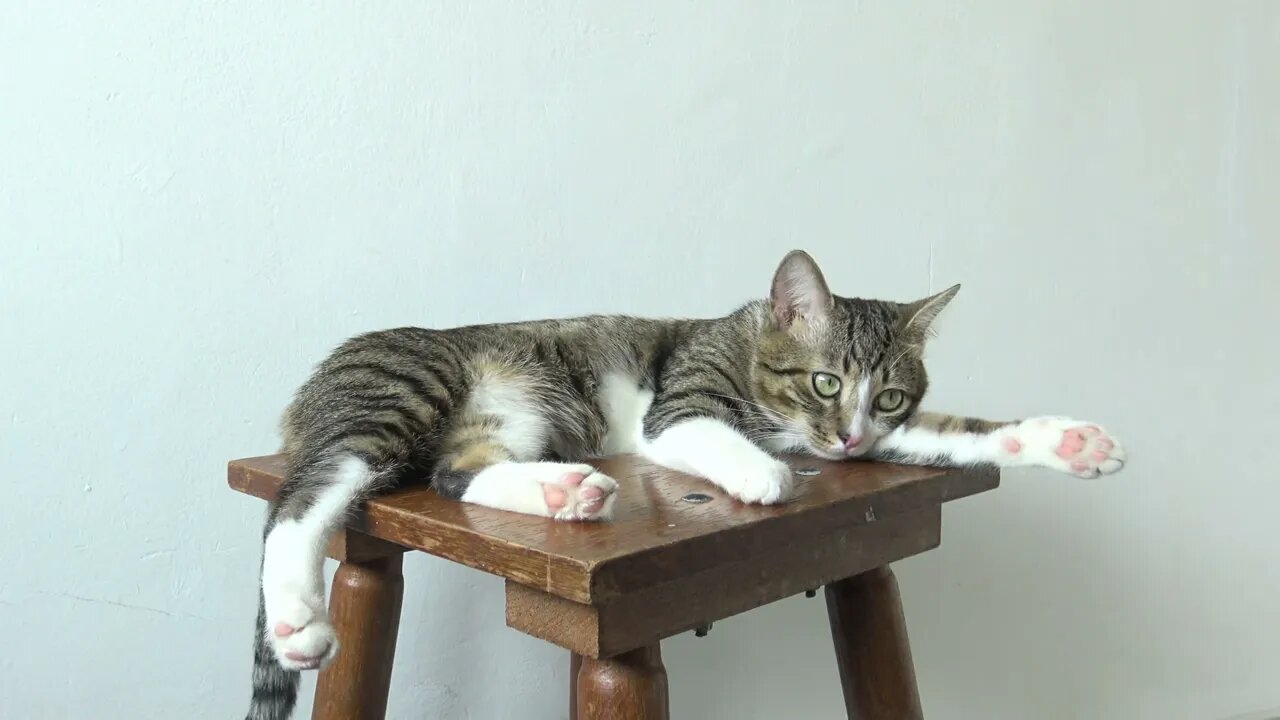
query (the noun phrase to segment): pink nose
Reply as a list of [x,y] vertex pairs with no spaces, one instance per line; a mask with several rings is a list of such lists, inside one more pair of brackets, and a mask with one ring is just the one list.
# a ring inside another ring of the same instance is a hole
[[844,446],[846,450],[855,450],[862,442],[864,438],[860,435],[849,435],[844,433],[840,433],[840,436],[843,441]]

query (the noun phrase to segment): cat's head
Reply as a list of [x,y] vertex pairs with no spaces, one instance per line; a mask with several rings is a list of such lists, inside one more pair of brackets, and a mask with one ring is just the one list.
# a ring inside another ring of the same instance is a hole
[[958,285],[916,302],[901,303],[840,297],[831,293],[816,262],[804,251],[793,251],[783,259],[774,277],[769,303],[768,325],[755,352],[752,375],[755,397],[773,414],[786,419],[783,441],[822,457],[838,459],[863,455],[881,438],[913,415],[929,384],[921,355],[933,320],[959,290]]

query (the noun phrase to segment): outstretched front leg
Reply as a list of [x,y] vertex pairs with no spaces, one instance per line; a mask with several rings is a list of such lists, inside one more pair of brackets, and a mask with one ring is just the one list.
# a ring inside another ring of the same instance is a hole
[[677,422],[656,433],[640,445],[639,450],[647,459],[669,468],[703,477],[743,502],[770,505],[786,501],[792,493],[793,481],[790,467],[757,446],[725,421],[712,417],[694,417]]
[[877,441],[869,456],[875,459],[912,464],[948,466],[993,465],[1004,467],[1040,466],[1087,478],[1114,473],[1125,465],[1126,453],[1120,442],[1098,425],[1062,417],[1037,417],[1019,421],[998,422],[930,413],[917,413],[914,417]]
[[710,372],[705,367],[696,365],[670,380],[667,391],[657,397],[644,415],[637,451],[649,460],[665,467],[703,477],[743,502],[770,505],[787,501],[793,490],[792,473],[789,466],[757,445],[736,427],[727,403],[741,396],[741,389],[728,384],[727,374]]

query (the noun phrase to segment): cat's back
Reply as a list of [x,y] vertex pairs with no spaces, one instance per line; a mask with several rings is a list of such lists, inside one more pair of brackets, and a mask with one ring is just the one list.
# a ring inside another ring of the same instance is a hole
[[[514,399],[532,403],[561,418],[567,434],[601,438],[597,422],[611,426],[614,406],[640,407],[639,396],[659,390],[661,378],[677,359],[729,346],[750,333],[751,319],[742,311],[717,319],[656,319],[622,315],[604,315],[463,326],[445,329],[402,327],[363,333],[344,342],[320,363],[296,393],[281,422],[286,452],[298,443],[323,442],[324,430],[340,418],[349,424],[400,414],[409,416],[415,426],[430,427],[436,418],[448,421],[469,408],[510,405]],[[618,402],[619,391],[628,396],[639,393],[634,402]]]
[[328,404],[357,393],[358,388],[384,385],[389,381],[418,388],[423,395],[463,395],[481,375],[498,371],[525,374],[541,371],[577,377],[615,372],[642,377],[689,338],[703,320],[657,319],[620,315],[597,315],[581,317],[472,325],[441,329],[406,326],[362,333],[343,342],[322,361],[299,390],[287,416],[321,398]]
[[316,369],[322,371],[340,367],[355,358],[379,359],[395,362],[441,359],[464,366],[505,357],[522,357],[550,350],[562,355],[589,356],[602,361],[617,360],[621,356],[642,354],[656,346],[679,343],[703,320],[647,318],[623,315],[593,315],[578,317],[470,325],[439,329],[407,326],[362,333],[343,342]]

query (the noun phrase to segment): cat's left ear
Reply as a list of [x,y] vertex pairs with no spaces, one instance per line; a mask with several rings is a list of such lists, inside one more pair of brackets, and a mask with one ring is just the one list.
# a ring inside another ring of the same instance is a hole
[[781,262],[774,276],[771,292],[771,303],[774,317],[779,329],[790,331],[798,320],[810,325],[827,319],[834,305],[834,299],[819,268],[811,256],[801,250],[793,250]]
[[902,321],[901,329],[904,334],[922,343],[929,334],[931,326],[935,319],[959,291],[961,286],[957,284],[939,293],[903,306],[901,315]]

